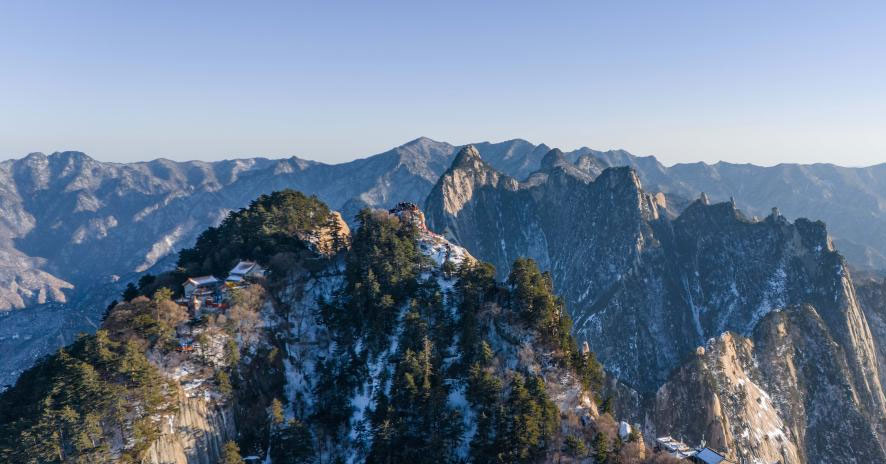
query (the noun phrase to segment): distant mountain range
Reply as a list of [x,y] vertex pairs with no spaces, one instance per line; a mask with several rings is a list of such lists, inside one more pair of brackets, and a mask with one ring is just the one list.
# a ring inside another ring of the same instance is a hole
[[[0,164],[0,315],[0,384],[8,383],[35,358],[71,339],[77,332],[92,330],[108,301],[139,274],[170,268],[175,251],[191,244],[205,227],[219,222],[229,210],[243,207],[260,194],[288,187],[314,194],[350,221],[361,207],[389,207],[402,200],[423,204],[440,177],[450,168],[461,146],[420,138],[383,153],[335,165],[295,158],[272,160],[260,158],[211,162],[176,162],[165,160],[124,164],[100,162],[78,152],[30,155]],[[733,198],[736,206],[750,214],[764,216],[776,205],[787,219],[806,217],[825,220],[838,248],[855,268],[886,269],[886,174],[886,164],[865,168],[844,168],[832,165],[781,165],[769,167],[723,163],[664,166],[652,157],[636,157],[622,150],[602,152],[583,147],[546,162],[564,164],[593,178],[609,166],[632,166],[645,192],[665,192],[667,209],[676,214],[704,191],[713,203]],[[485,162],[500,173],[522,181],[541,168],[550,147],[513,139],[507,142],[474,144]]]

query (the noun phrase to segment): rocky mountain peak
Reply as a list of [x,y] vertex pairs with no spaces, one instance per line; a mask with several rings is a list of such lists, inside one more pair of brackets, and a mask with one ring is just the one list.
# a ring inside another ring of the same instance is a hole
[[552,169],[558,166],[568,165],[570,164],[563,153],[560,149],[555,148],[549,151],[544,157],[541,162],[541,169],[546,170]]
[[23,163],[30,164],[44,162],[46,161],[47,157],[44,153],[40,152],[31,152],[22,159]]
[[48,158],[64,160],[89,161],[94,161],[94,159],[82,152],[78,151],[63,151],[61,152],[55,152],[48,156],[50,157]]
[[595,177],[601,173],[607,166],[598,158],[590,154],[583,154],[576,160],[575,165],[576,168],[590,175]]
[[461,149],[456,156],[451,166],[440,178],[430,194],[437,202],[445,204],[445,210],[451,214],[457,214],[465,203],[469,201],[475,194],[487,187],[496,187],[503,182],[509,189],[516,189],[519,183],[514,179],[501,174],[483,161],[475,146],[469,145]]
[[452,164],[452,169],[458,169],[479,168],[485,166],[485,164],[480,155],[479,151],[472,145],[468,145],[459,150]]
[[711,204],[706,198],[699,198],[688,206],[680,215],[681,220],[686,221],[693,221],[713,223],[719,223],[722,225],[730,224],[736,220],[747,221],[744,215],[735,206],[733,202],[723,202]]
[[427,230],[424,214],[416,204],[408,202],[400,202],[388,212],[396,216],[404,223],[409,223],[421,230]]
[[629,167],[612,167],[606,169],[595,179],[595,183],[598,183],[607,189],[612,190],[625,192],[638,193],[642,192],[643,188],[639,177],[634,169]]
[[402,147],[413,146],[427,146],[438,145],[442,143],[437,141],[425,136],[420,136],[400,146]]

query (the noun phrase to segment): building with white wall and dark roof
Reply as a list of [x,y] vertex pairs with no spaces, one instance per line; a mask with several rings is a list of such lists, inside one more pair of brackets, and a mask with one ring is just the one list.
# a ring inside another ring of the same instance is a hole
[[228,277],[226,278],[226,282],[239,283],[249,279],[265,277],[265,270],[258,263],[251,261],[240,261],[229,273]]

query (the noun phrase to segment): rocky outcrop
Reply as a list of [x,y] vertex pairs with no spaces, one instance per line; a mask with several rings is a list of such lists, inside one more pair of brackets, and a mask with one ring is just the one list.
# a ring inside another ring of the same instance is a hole
[[760,385],[763,381],[754,354],[754,343],[750,340],[727,332],[697,348],[694,356],[675,372],[671,379],[656,392],[653,412],[649,415],[653,428],[695,442],[703,440],[713,449],[723,450],[736,462],[781,462],[787,464],[806,462],[804,450],[798,443],[805,434],[805,427],[796,428],[787,423],[768,392]]
[[886,279],[876,276],[865,276],[858,279],[857,290],[858,301],[863,311],[871,332],[876,353],[881,385],[886,385]]
[[638,157],[621,150],[605,152],[593,152],[592,156],[605,166],[629,166],[636,170],[642,181],[650,190],[661,191],[676,198],[697,198],[703,191],[715,202],[724,202],[734,198],[738,206],[749,215],[765,217],[773,206],[778,206],[782,214],[791,220],[803,217],[819,219],[827,223],[840,249],[855,267],[867,269],[881,269],[886,267],[886,236],[875,232],[886,228],[886,184],[882,180],[886,174],[886,163],[858,169],[826,164],[807,165],[784,163],[769,167],[723,162],[712,164],[700,163],[686,163],[666,167],[650,156]]
[[67,303],[67,297],[65,292],[75,288],[72,284],[40,269],[45,264],[45,260],[29,257],[14,249],[0,249],[0,312],[18,308],[55,302],[60,303]]
[[179,395],[178,410],[174,416],[168,417],[162,428],[161,436],[149,448],[143,463],[148,464],[213,464],[221,462],[225,442],[236,439],[236,428],[230,408],[215,403],[204,397],[190,397],[181,389]]
[[760,325],[753,335],[756,347],[756,357],[762,377],[761,384],[772,396],[774,403],[788,426],[795,430],[799,445],[805,450],[806,462],[882,462],[886,459],[883,449],[882,428],[882,410],[873,404],[854,370],[857,364],[851,353],[842,346],[820,311],[810,305],[801,305],[770,314]]
[[331,255],[348,246],[350,239],[350,229],[347,223],[343,219],[340,213],[336,212],[331,212],[327,221],[315,230],[310,231],[310,234],[300,238],[307,243],[318,253],[324,255]]
[[[514,179],[498,172],[480,158],[478,151],[472,145],[461,150],[456,157],[450,169],[441,177],[432,193],[433,199],[428,200],[429,204],[433,203],[439,207],[428,210],[428,221],[439,232],[459,243],[472,243],[468,237],[461,238],[463,227],[468,235],[481,228],[483,223],[495,217],[495,212],[476,210],[474,208],[485,203],[476,200],[487,195],[498,195],[502,192],[514,193],[518,187],[518,182]],[[488,255],[504,246],[497,244],[490,244],[482,255]],[[445,218],[452,216],[462,218],[462,221],[445,221]],[[498,198],[488,199],[488,203],[499,204],[502,200]],[[506,255],[499,258],[507,260]],[[436,225],[443,225],[442,229]]]
[[726,450],[736,461],[797,463],[806,462],[883,462],[886,458],[878,433],[877,420],[867,415],[865,403],[851,381],[850,360],[831,336],[824,322],[813,307],[806,305],[771,313],[764,318],[749,339],[727,332],[709,341],[684,363],[656,393],[654,410],[649,417],[650,428],[682,436],[691,441],[706,440],[711,447]]

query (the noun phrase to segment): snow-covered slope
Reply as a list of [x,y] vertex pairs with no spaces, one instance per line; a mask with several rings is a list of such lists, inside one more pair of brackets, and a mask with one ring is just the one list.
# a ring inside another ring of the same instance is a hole
[[[287,327],[285,357],[287,416],[293,418],[315,417],[326,413],[329,405],[323,397],[328,391],[328,370],[339,364],[330,361],[345,356],[358,361],[351,368],[363,373],[350,389],[338,385],[343,391],[344,426],[332,432],[317,430],[318,452],[324,462],[340,458],[348,462],[362,462],[374,453],[373,438],[377,436],[372,417],[385,407],[379,403],[397,395],[395,383],[408,349],[401,346],[412,326],[416,301],[410,298],[393,313],[394,322],[389,334],[378,345],[366,332],[354,338],[345,338],[324,320],[322,305],[351,297],[342,293],[347,286],[347,263],[340,257],[321,270],[309,273],[292,272],[277,294],[278,303],[285,317],[277,327]],[[543,380],[547,393],[564,418],[556,435],[582,434],[583,425],[599,415],[593,393],[585,388],[575,372],[558,361],[554,351],[539,339],[539,334],[505,315],[506,309],[491,304],[485,307],[476,324],[479,336],[487,342],[494,356],[486,370],[506,382],[518,375],[536,376]],[[442,316],[426,316],[447,318],[454,328],[463,322],[455,271],[479,264],[466,249],[452,244],[440,235],[426,229],[422,212],[408,209],[393,212],[404,222],[414,223],[417,228],[417,244],[425,262],[418,278],[422,288],[438,299]],[[468,459],[472,442],[478,427],[478,406],[470,401],[468,371],[457,366],[464,361],[458,331],[442,338],[433,336],[434,350],[442,357],[439,368],[445,373],[445,406],[449,418],[461,423],[454,450],[440,450],[441,463],[450,459]]]

